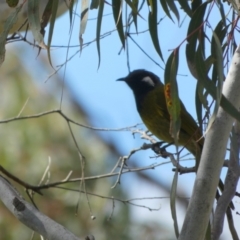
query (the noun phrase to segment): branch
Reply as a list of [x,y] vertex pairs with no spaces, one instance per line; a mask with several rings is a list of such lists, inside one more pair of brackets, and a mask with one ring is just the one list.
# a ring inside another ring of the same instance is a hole
[[[233,123],[233,118],[220,107],[214,122],[207,133],[201,158],[194,187],[182,229],[179,240],[191,239],[198,240],[204,240],[216,192],[217,186],[219,182],[220,174],[223,164],[229,136]],[[223,95],[238,109],[240,105],[240,80],[239,82],[240,74],[240,46],[238,46],[234,54],[232,61],[223,89]]]
[[48,115],[57,113],[63,117],[66,121],[76,125],[82,127],[93,130],[98,131],[133,131],[132,129],[138,126],[140,124],[137,124],[133,126],[121,128],[99,128],[83,124],[75,121],[71,119],[59,109],[53,109],[53,110],[42,112],[41,113],[24,116],[18,116],[11,118],[6,119],[4,120],[0,120],[0,124],[8,123],[12,122],[17,121],[28,119],[33,119],[42,117]]
[[[239,157],[240,135],[240,131],[239,124],[237,121],[232,131],[231,144],[231,149],[230,154],[229,165],[227,175],[225,180],[224,189],[222,196],[219,198],[213,221],[213,239],[219,239],[223,229],[224,219],[224,217],[230,202],[235,195],[238,182],[239,178],[240,169],[239,168]],[[239,238],[236,231],[234,227],[234,223],[233,221],[229,221],[229,225],[231,224],[230,228],[232,235],[233,239],[239,239]],[[229,216],[229,214],[226,215]]]
[[57,240],[61,239],[68,240],[78,240],[81,238],[76,237],[73,233],[69,232],[66,228],[59,224],[40,212],[32,205],[27,202],[23,198],[11,184],[4,178],[0,175],[0,197],[2,201],[12,214],[20,221],[25,225],[31,229],[37,232],[45,238],[49,240]]

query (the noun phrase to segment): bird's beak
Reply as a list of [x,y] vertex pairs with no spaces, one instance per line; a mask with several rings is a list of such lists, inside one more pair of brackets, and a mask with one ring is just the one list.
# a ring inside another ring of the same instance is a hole
[[115,81],[126,81],[126,78],[120,78]]

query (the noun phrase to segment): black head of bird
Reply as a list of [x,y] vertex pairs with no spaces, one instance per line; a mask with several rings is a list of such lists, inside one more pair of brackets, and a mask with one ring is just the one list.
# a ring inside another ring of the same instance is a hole
[[123,81],[127,83],[128,85],[132,90],[134,94],[135,98],[137,98],[140,96],[144,95],[158,86],[163,86],[163,85],[158,77],[159,76],[157,76],[151,72],[141,69],[137,70],[135,70],[131,72],[124,78],[121,78],[117,80],[119,81]]
[[[136,103],[137,109],[143,121],[147,127],[155,136],[164,141],[170,143],[174,141],[170,133],[171,122],[171,118],[167,107],[164,90],[164,84],[160,81],[159,77],[151,72],[141,69],[130,72],[125,78],[117,79],[121,81],[125,81],[132,90],[134,94]],[[201,134],[196,123],[196,122],[188,112],[182,102],[180,101],[181,112],[180,110],[181,127],[179,133],[179,137],[178,144],[183,145],[192,153],[196,156],[196,148],[202,147],[203,141],[198,142],[197,144],[196,140],[200,138]]]

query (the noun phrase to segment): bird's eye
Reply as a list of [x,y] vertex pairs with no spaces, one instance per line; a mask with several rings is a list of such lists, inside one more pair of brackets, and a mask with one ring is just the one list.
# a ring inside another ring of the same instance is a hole
[[149,86],[155,87],[153,86],[155,86],[155,84],[152,79],[148,76],[145,77],[141,80],[148,85]]

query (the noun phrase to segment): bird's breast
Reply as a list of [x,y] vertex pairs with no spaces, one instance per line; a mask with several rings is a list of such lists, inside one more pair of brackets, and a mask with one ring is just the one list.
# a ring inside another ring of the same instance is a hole
[[154,135],[158,138],[164,141],[168,142],[172,142],[173,140],[169,133],[170,125],[170,118],[166,105],[165,97],[164,97],[163,93],[159,92],[160,93],[156,92],[152,91],[153,92],[150,92],[143,98],[138,102],[137,107],[139,113],[143,121],[146,126],[152,133]]

